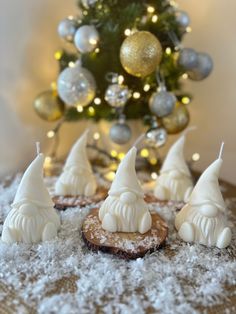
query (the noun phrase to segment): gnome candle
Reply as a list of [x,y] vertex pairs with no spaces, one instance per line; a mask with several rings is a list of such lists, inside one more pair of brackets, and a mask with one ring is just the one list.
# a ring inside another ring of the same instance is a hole
[[55,191],[57,195],[64,195],[77,196],[81,195],[86,196],[91,196],[95,194],[97,186],[95,178],[93,174],[91,166],[87,156],[86,148],[87,142],[88,131],[87,129],[74,145],[71,150],[67,159],[62,173],[56,182]]
[[186,242],[194,242],[206,245],[207,246],[216,246],[221,249],[227,247],[230,243],[232,235],[231,230],[227,225],[227,221],[225,213],[226,207],[220,189],[218,181],[220,169],[223,162],[222,158],[223,144],[222,144],[219,156],[219,158],[212,163],[203,173],[200,177],[190,196],[189,201],[176,216],[175,225],[180,237]]
[[156,251],[164,242],[167,236],[168,228],[164,220],[155,212],[149,212],[148,206],[144,200],[144,194],[138,181],[135,170],[135,162],[137,150],[134,146],[126,155],[121,162],[119,166],[114,180],[108,193],[108,196],[99,209],[93,208],[85,219],[82,226],[82,236],[88,248],[96,251],[100,251],[112,254],[125,259],[133,259],[143,257],[146,253]]
[[108,193],[108,196],[102,205],[99,211],[99,218],[102,223],[102,227],[106,230],[112,232],[139,232],[142,234],[147,232],[151,227],[152,221],[148,206],[144,200],[144,194],[136,176],[135,167],[135,162],[137,149],[134,146],[126,155],[119,165],[115,178]]
[[185,140],[185,133],[173,144],[168,153],[161,169],[160,174],[157,178],[156,183],[154,190],[154,194],[159,200],[186,201],[191,193],[193,186],[192,178],[189,170],[185,160],[183,152]]
[[57,235],[57,231],[60,226],[60,220],[56,211],[53,207],[54,205],[43,180],[43,171],[44,155],[39,152],[39,144],[37,144],[37,149],[38,155],[28,167],[23,176],[14,199],[11,210],[6,219],[3,226],[2,241],[11,244],[17,242],[21,242],[30,244],[53,239]]

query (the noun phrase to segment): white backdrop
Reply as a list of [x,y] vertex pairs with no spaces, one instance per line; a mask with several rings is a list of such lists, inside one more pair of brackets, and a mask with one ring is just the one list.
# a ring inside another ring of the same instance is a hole
[[[45,132],[53,126],[44,122],[35,115],[32,106],[32,101],[37,93],[48,88],[57,75],[57,64],[53,56],[56,49],[61,47],[62,43],[57,35],[57,24],[61,19],[70,14],[76,14],[77,9],[73,0],[42,0],[38,1],[26,0],[17,1],[1,0],[0,5],[0,142],[1,151],[0,156],[0,176],[19,170],[32,158],[34,152],[33,141],[41,140],[44,151],[48,150],[49,144],[45,137]],[[186,10],[191,16],[193,32],[186,37],[185,45],[194,47],[199,51],[205,51],[211,54],[214,60],[215,66],[213,74],[206,80],[199,83],[190,82],[186,83],[186,90],[191,91],[194,96],[194,100],[190,108],[191,114],[191,124],[198,126],[198,130],[189,135],[186,150],[186,156],[190,157],[196,151],[201,154],[201,158],[196,167],[203,170],[217,155],[221,140],[225,141],[224,165],[222,171],[222,177],[236,184],[236,173],[234,169],[236,158],[236,142],[234,138],[236,133],[235,85],[236,79],[236,53],[235,36],[236,22],[235,18],[236,4],[234,0],[221,1],[217,0],[200,1],[192,0],[179,0],[180,8]],[[78,123],[64,126],[62,132],[62,143],[60,147],[60,154],[64,155],[72,142],[78,135],[85,125]],[[162,155],[174,139],[172,136],[162,153]]]

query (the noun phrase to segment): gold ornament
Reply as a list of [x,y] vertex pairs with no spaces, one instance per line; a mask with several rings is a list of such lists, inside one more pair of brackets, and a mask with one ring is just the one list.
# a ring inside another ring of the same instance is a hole
[[144,77],[150,74],[155,71],[161,60],[162,56],[162,47],[159,41],[152,33],[145,31],[138,31],[131,35],[125,39],[121,46],[120,53],[120,60],[123,67],[128,73],[134,76],[139,77]]
[[56,91],[50,90],[48,90],[38,95],[34,101],[33,105],[36,112],[42,119],[51,122],[55,121],[61,118],[63,115],[65,107],[64,104],[57,95]]
[[166,130],[169,134],[175,134],[180,132],[184,129],[185,129],[189,122],[190,118],[189,113],[186,107],[186,106],[179,102],[176,102],[175,107],[172,113],[169,115],[163,118],[162,119],[162,123]]

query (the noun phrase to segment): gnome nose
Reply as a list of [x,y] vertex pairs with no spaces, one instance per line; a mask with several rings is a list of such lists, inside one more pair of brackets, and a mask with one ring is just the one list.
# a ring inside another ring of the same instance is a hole
[[28,216],[32,216],[36,215],[38,211],[36,206],[32,204],[24,204],[20,206],[19,211],[22,215]]
[[135,202],[137,198],[136,194],[132,192],[125,192],[120,195],[120,200],[121,202],[126,204],[130,204]]
[[200,209],[200,211],[202,215],[207,217],[212,218],[216,216],[217,216],[218,212],[218,210],[216,206],[210,205],[203,205]]

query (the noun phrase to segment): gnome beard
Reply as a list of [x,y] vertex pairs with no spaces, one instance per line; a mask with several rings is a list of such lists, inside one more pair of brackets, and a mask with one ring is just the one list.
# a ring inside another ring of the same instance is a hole
[[43,208],[33,203],[25,202],[18,206],[14,206],[7,217],[4,223],[2,235],[2,241],[6,243],[11,244],[17,242],[21,242],[29,244],[33,243],[37,243],[41,241],[45,241],[53,239],[57,235],[57,231],[60,225],[60,221],[59,217],[53,208]]
[[79,169],[75,166],[71,166],[71,167],[66,168],[64,172],[61,175],[59,179],[56,183],[55,190],[57,195],[68,195],[75,196],[80,195],[91,196],[95,194],[97,185],[96,182],[94,175],[88,170],[83,168]]
[[139,232],[142,234],[147,232],[151,227],[152,220],[147,205],[144,201],[142,197],[138,196],[133,192],[124,191],[119,195],[109,195],[102,205],[99,212],[99,218],[102,223],[102,227],[106,230],[112,232]]
[[192,178],[176,170],[170,170],[169,172],[165,172],[161,174],[160,175],[157,179],[156,182],[156,186],[154,190],[154,194],[158,199],[162,200],[183,201],[187,201],[192,190],[193,187]]
[[184,241],[189,242],[196,242],[208,246],[216,246],[222,248],[228,246],[231,240],[231,232],[229,228],[224,226],[227,225],[225,216],[223,212],[218,208],[209,204],[202,205],[196,206],[191,206],[187,204],[176,217],[175,226],[179,231],[179,235]]

